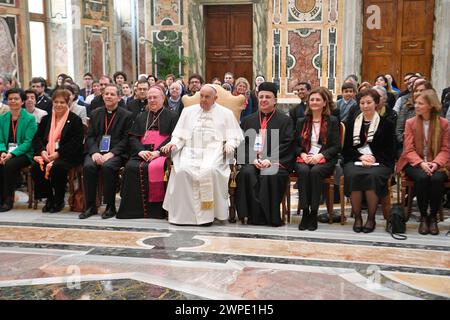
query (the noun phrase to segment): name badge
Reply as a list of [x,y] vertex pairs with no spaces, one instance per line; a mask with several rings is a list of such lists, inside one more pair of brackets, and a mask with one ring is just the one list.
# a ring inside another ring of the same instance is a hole
[[14,151],[18,146],[18,144],[14,143],[8,143],[8,153],[10,153]]
[[256,134],[254,146],[254,151],[258,153],[261,153],[263,151],[262,138],[260,134]]
[[315,155],[319,154],[322,147],[321,145],[317,144],[313,145],[312,145],[308,154],[311,155]]
[[106,153],[110,151],[111,136],[109,135],[104,135],[101,140],[99,148],[102,153],[106,152]]
[[373,155],[372,151],[369,145],[367,144],[357,149],[360,154],[365,155]]

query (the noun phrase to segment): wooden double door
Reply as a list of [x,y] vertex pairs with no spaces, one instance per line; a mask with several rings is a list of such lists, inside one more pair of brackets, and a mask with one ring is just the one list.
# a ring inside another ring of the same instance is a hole
[[362,80],[373,82],[377,74],[392,74],[396,80],[398,85],[403,87],[403,75],[408,72],[419,72],[423,74],[429,79],[431,74],[434,15],[434,0],[364,0],[363,47],[362,72]]
[[235,77],[244,77],[249,81],[251,86],[253,81],[253,12],[252,5],[212,5],[204,7],[205,27],[205,42],[206,60],[205,81],[210,82],[213,77],[218,77],[223,81],[224,74],[229,71],[233,72]]

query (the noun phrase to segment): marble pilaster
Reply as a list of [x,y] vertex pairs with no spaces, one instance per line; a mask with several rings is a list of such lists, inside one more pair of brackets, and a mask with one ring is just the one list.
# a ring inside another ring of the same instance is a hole
[[439,96],[444,88],[448,87],[450,84],[450,30],[449,26],[450,8],[450,0],[436,0],[435,5],[434,39],[433,44],[433,54],[432,75],[431,79],[434,87],[437,91]]
[[[343,80],[348,74],[355,74],[361,79],[362,55],[362,40],[363,24],[362,5],[362,1],[358,0],[347,0],[343,2],[343,13],[341,16],[344,22],[343,23],[343,36],[342,43],[343,53],[341,73],[341,79]],[[336,89],[340,92],[340,88]]]

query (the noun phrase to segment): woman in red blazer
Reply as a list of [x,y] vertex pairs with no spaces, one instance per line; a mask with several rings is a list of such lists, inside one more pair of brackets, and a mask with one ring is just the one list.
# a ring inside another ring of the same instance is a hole
[[[418,230],[420,234],[428,234],[437,235],[439,232],[437,224],[437,213],[440,207],[444,191],[444,184],[448,177],[448,173],[450,158],[450,149],[449,122],[444,118],[440,117],[441,107],[437,94],[434,90],[425,90],[419,95],[415,101],[415,108],[416,116],[406,121],[404,140],[404,150],[397,164],[397,171],[405,170],[406,175],[414,180],[414,187],[419,209],[421,214],[421,221]],[[428,207],[430,207],[430,211],[428,216]]]

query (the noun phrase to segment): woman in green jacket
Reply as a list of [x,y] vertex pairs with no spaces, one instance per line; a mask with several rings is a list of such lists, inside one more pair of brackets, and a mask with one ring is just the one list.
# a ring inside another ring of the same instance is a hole
[[9,90],[5,94],[9,105],[10,111],[0,116],[0,212],[5,212],[12,209],[14,201],[14,193],[17,182],[18,173],[21,169],[30,165],[32,159],[33,153],[31,146],[32,141],[37,130],[37,126],[35,117],[22,108],[26,96],[22,90],[14,88]]

